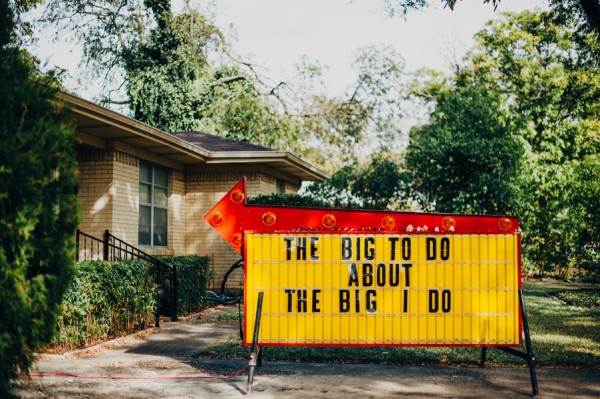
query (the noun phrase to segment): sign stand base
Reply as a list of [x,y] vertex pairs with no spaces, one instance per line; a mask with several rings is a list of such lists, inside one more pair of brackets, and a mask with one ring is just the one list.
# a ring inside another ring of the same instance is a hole
[[[532,395],[535,396],[539,394],[537,376],[535,366],[536,368],[537,361],[534,356],[531,341],[530,334],[524,302],[524,298],[522,290],[519,290],[519,300],[523,324],[526,352],[521,351],[510,347],[495,347],[501,350],[526,360],[529,368],[532,387]],[[482,347],[482,350],[480,366],[485,367],[487,352],[488,347]]]
[[252,393],[253,383],[255,368],[260,357],[260,348],[258,345],[258,339],[262,309],[263,297],[264,293],[259,291],[258,295],[258,299],[256,315],[253,338],[249,362],[249,370],[246,393],[248,395]]

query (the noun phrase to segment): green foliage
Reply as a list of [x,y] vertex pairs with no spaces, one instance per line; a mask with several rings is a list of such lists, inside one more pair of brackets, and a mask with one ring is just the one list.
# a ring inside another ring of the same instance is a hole
[[[510,213],[522,218],[524,265],[528,270],[542,274],[553,271],[565,275],[574,255],[576,264],[581,264],[583,253],[575,239],[584,231],[583,213],[594,218],[594,207],[583,211],[579,205],[571,207],[577,166],[584,157],[597,154],[600,113],[600,65],[593,55],[598,53],[600,44],[594,36],[575,35],[573,22],[558,24],[550,13],[523,12],[518,14],[505,14],[502,19],[489,22],[486,28],[477,34],[478,45],[469,56],[467,67],[461,69],[452,80],[441,83],[436,77],[413,93],[436,98],[435,107],[429,124],[413,130],[407,157],[408,165],[415,171],[415,187],[423,196],[419,200],[424,206],[441,211],[489,213]],[[598,181],[597,171],[586,177],[592,181]]]
[[71,39],[81,45],[83,49],[82,66],[86,68],[91,81],[96,81],[101,76],[104,82],[122,84],[123,66],[125,57],[131,57],[130,50],[138,43],[146,41],[148,32],[155,24],[150,13],[143,0],[116,0],[104,1],[72,0],[68,1],[58,0],[47,0],[39,25],[52,28],[57,40]]
[[205,256],[190,255],[186,256],[160,258],[163,262],[170,266],[175,266],[177,271],[178,305],[178,315],[183,315],[197,312],[207,307],[206,297],[205,293],[208,282],[212,279],[213,273],[209,266],[209,258]]
[[[400,126],[404,111],[403,101],[405,88],[404,61],[402,56],[389,46],[368,46],[357,51],[353,65],[356,77],[347,87],[343,95],[333,96],[324,94],[326,85],[320,86],[315,83],[316,78],[311,74],[311,79],[302,82],[303,88],[298,89],[301,99],[300,109],[296,112],[301,118],[296,118],[301,124],[308,143],[315,143],[307,155],[314,161],[326,169],[332,171],[374,152],[383,146],[397,152],[405,144]],[[308,64],[303,67],[311,71],[320,67]]]
[[575,23],[576,27],[575,34],[583,33],[582,37],[591,33],[600,36],[600,1],[596,0],[551,0],[550,4],[554,18],[560,23]]
[[[114,337],[123,336],[148,327],[154,322],[155,313],[159,291],[155,281],[155,266],[143,261],[130,260],[117,262],[91,261],[77,264],[74,280],[64,297],[61,307],[62,315],[59,320],[57,331],[52,340],[53,350],[63,351],[85,346]],[[178,276],[178,314],[189,314],[206,308],[205,293],[207,283],[212,277],[212,272],[209,267],[208,258],[204,256],[182,256],[161,259],[167,265],[176,267]]]
[[577,258],[581,266],[591,278],[600,278],[600,226],[598,222],[600,218],[600,167],[600,158],[597,154],[585,158],[576,166],[569,211],[569,219],[572,230],[576,232],[575,239],[577,251]]
[[288,206],[306,207],[327,208],[330,206],[327,202],[317,198],[295,194],[271,194],[267,195],[260,195],[248,198],[248,204],[261,205]]
[[412,129],[410,136],[410,143],[406,156],[406,164],[414,173],[414,189],[420,194],[417,198],[424,208],[441,212],[480,214],[515,214],[518,209],[521,196],[518,179],[522,172],[523,147],[519,139],[510,133],[510,118],[501,105],[498,95],[481,87],[473,86],[465,86],[443,92],[439,95],[436,106],[427,125]]
[[[430,0],[383,0],[386,13],[390,16],[400,15],[405,17],[412,10],[420,10],[425,8],[430,5]],[[457,0],[441,0],[440,2],[452,10],[456,7]],[[499,5],[501,0],[481,0],[485,3],[490,3],[494,6],[494,10]]]
[[[386,13],[390,16],[400,15],[405,17],[412,10],[420,10],[425,8],[430,5],[430,0],[383,0],[385,8]],[[441,3],[453,10],[458,0],[441,0]],[[501,0],[483,0],[483,3],[492,3],[495,9],[497,7]]]
[[52,341],[54,348],[62,351],[85,346],[113,337],[122,336],[149,326],[153,320],[156,303],[157,288],[154,279],[154,266],[146,262],[130,260],[121,262],[89,261],[77,264],[73,283],[67,291],[61,306],[62,314],[58,322],[57,331]]
[[31,57],[16,46],[14,16],[7,0],[0,0],[0,360],[0,396],[5,392],[9,381],[16,377],[18,371],[27,372],[31,364],[33,352],[50,341],[63,294],[71,277],[74,258],[74,236],[77,219],[75,188],[75,146],[73,128],[60,122],[68,113],[54,97],[56,82],[52,77],[41,75]]
[[572,225],[567,217],[575,168],[582,157],[598,152],[597,138],[600,115],[600,64],[589,54],[597,54],[600,47],[597,37],[588,34],[585,41],[576,41],[574,21],[565,21],[565,25],[558,25],[550,13],[523,12],[519,14],[506,15],[504,19],[492,22],[477,37],[481,44],[473,54],[471,67],[462,78],[475,81],[489,88],[494,87],[502,92],[511,112],[515,117],[515,130],[527,142],[526,155],[528,167],[523,186],[530,200],[521,215],[524,222],[524,252],[527,262],[537,263],[542,274],[560,267],[562,273],[572,256],[578,253],[571,250],[576,244],[573,239],[580,227]]
[[258,89],[259,84],[245,73],[238,67],[221,66],[205,70],[206,76],[198,90],[201,101],[201,106],[199,110],[198,129],[239,141],[247,142],[281,150],[293,150],[299,153],[303,152],[300,138],[303,134],[300,129],[300,125],[289,117],[277,111],[277,105],[267,96]]
[[221,33],[196,11],[191,10],[176,17],[171,13],[169,3],[164,1],[149,2],[156,24],[150,31],[147,40],[134,41],[124,50],[122,55],[131,110],[135,118],[152,126],[167,131],[186,131],[196,129],[202,116],[202,103],[199,97],[197,87],[198,82],[207,71],[206,52],[211,43],[217,42]]
[[[577,26],[576,32],[583,31],[586,33],[594,33],[600,36],[600,1],[596,0],[550,0],[550,5],[555,18],[560,22],[570,21],[569,23],[576,22]],[[422,9],[426,7],[430,4],[430,0],[383,0],[386,12],[391,16],[400,15],[405,17],[409,11]],[[457,4],[457,0],[440,0],[446,6],[453,10]],[[495,9],[501,4],[501,0],[483,0],[483,3],[491,3]]]
[[12,1],[13,5],[13,11],[18,14],[25,12],[26,12],[32,9],[43,2],[43,0],[14,0]]
[[600,287],[595,289],[586,289],[567,291],[561,291],[554,294],[554,296],[572,306],[580,307],[585,308],[600,308]]
[[376,209],[400,209],[408,206],[410,199],[410,192],[409,188],[410,176],[406,171],[402,170],[399,164],[387,150],[383,149],[369,157],[368,161],[362,164],[355,162],[339,169],[328,179],[324,182],[311,185],[306,190],[307,195],[328,203],[330,207]]
[[598,283],[600,282],[600,260],[598,260],[598,256],[596,251],[595,255],[594,260],[584,260],[578,265],[582,271],[584,275],[586,280]]

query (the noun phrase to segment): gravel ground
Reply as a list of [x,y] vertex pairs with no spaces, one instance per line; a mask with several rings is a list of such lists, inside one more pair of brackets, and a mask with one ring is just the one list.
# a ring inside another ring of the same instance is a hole
[[[197,359],[192,357],[200,348],[238,332],[238,324],[215,321],[217,316],[230,309],[218,306],[186,321],[163,323],[160,329],[154,329],[122,339],[110,341],[94,347],[61,355],[41,355],[31,373],[66,373],[79,376],[61,377],[53,376],[25,378],[14,386],[13,393],[20,398],[104,398],[117,399],[132,398],[231,398],[249,396],[257,398],[378,398],[401,397],[444,398],[525,398],[532,394],[528,368],[478,368],[377,365],[359,365],[320,364],[264,361],[262,368],[257,366],[251,393],[247,392],[248,372],[245,359],[232,360]],[[539,384],[540,398],[600,398],[600,370],[578,369],[542,369],[537,369]]]

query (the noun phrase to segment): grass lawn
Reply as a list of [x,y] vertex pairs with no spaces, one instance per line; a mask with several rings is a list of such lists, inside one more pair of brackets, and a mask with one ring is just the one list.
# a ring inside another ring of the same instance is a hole
[[[575,367],[600,368],[600,286],[556,281],[528,281],[524,283],[525,304],[531,330],[534,353],[540,367]],[[266,360],[277,360],[311,362],[403,364],[418,365],[450,365],[475,366],[479,365],[481,349],[472,347],[383,347],[363,348],[341,347],[264,347],[262,357]],[[233,336],[198,353],[198,357],[218,358],[222,359],[235,358],[245,358],[247,349],[242,346],[237,336]],[[496,349],[489,349],[487,365],[526,365],[525,361]],[[238,320],[238,309],[224,316],[224,320]]]

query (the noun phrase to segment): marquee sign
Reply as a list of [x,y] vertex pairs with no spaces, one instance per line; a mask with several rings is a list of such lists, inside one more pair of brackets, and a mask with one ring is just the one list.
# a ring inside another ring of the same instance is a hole
[[[496,347],[526,360],[530,370],[533,394],[538,393],[535,363],[524,305],[521,282],[521,234],[517,217],[444,214],[247,205],[245,178],[238,183],[205,215],[205,219],[244,259],[245,345],[252,345],[249,379],[250,388],[259,346],[309,345],[314,346],[482,346],[481,365],[485,364],[487,347]],[[526,353],[512,348],[522,343],[522,329],[525,333]]]
[[[239,252],[245,251],[245,281],[246,331],[250,331],[256,319],[249,309],[255,309],[257,292],[265,292],[260,339],[261,345],[468,345],[510,346],[520,344],[520,317],[518,295],[520,287],[520,237],[517,219],[504,217],[321,209],[246,205],[245,183],[242,179],[204,218]],[[245,344],[250,345],[252,337],[247,333]]]
[[[260,337],[261,345],[461,345],[515,346],[521,342],[518,291],[520,287],[518,235],[446,234],[314,234],[289,232],[272,234],[246,233],[246,276],[245,281],[246,331],[251,331],[255,321],[251,309],[256,309],[257,292],[264,292]],[[250,345],[252,337],[248,333],[245,344]]]

